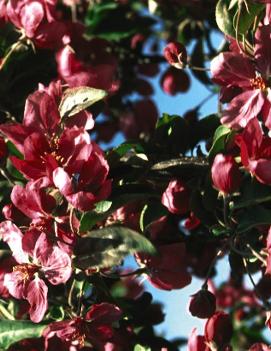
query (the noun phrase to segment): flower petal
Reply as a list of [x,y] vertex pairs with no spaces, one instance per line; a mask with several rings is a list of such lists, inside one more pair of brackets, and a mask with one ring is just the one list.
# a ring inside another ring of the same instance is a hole
[[22,249],[22,241],[23,235],[19,228],[14,224],[10,221],[5,221],[1,223],[0,224],[0,235],[3,241],[5,241],[9,246],[11,250],[14,257],[18,263],[27,263],[28,261],[28,256],[26,252]]
[[38,323],[42,320],[46,311],[47,311],[48,305],[47,299],[48,289],[44,281],[37,277],[35,277],[35,279],[30,282],[27,289],[27,294],[26,298],[28,301],[30,305],[30,311],[29,309],[30,318],[33,322]]

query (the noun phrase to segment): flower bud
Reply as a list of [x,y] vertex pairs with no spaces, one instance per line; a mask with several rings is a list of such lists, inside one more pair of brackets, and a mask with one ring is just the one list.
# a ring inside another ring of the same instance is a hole
[[208,318],[212,316],[215,313],[216,309],[216,299],[214,294],[213,294],[209,291],[205,289],[202,289],[192,296],[189,306],[189,310],[192,315],[199,318]]
[[190,351],[205,351],[209,350],[208,346],[206,345],[206,341],[203,335],[197,335],[197,331],[195,327],[192,331],[191,335],[189,336],[188,343],[187,347],[188,346],[187,350]]
[[215,187],[220,191],[226,194],[232,193],[238,189],[240,185],[241,181],[241,173],[236,162],[235,161],[233,156],[229,155],[217,154],[214,160],[211,170],[211,174],[213,183]]
[[163,205],[167,207],[169,211],[170,212],[174,214],[182,214],[186,213],[189,209],[189,191],[183,182],[179,180],[172,180],[168,185],[168,186],[164,193],[163,193],[161,201]]
[[175,68],[182,69],[184,68],[187,62],[187,54],[186,49],[181,43],[175,42],[171,42],[167,44],[167,45],[164,49],[164,56],[170,65],[174,66]]
[[233,327],[229,315],[223,312],[216,312],[212,317],[207,320],[205,327],[205,337],[208,342],[214,342],[218,348],[218,349],[222,349],[229,343],[231,338],[233,334]]
[[178,93],[183,93],[187,91],[189,89],[190,85],[190,79],[186,72],[178,70],[172,67],[169,67],[164,73],[161,78],[160,83],[161,86],[164,92],[168,94],[173,96],[177,94]]

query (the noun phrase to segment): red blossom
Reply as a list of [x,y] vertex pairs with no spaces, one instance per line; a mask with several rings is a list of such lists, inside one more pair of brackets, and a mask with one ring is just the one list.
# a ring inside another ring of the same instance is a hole
[[258,116],[263,111],[265,123],[269,129],[271,126],[271,116],[270,111],[271,102],[268,86],[268,82],[270,71],[270,64],[271,52],[269,48],[271,28],[269,25],[262,25],[260,24],[255,33],[254,62],[246,56],[236,51],[232,52],[221,53],[212,61],[211,66],[212,77],[214,82],[222,86],[224,95],[232,96],[232,90],[237,88],[235,97],[231,101],[228,107],[224,112],[221,121],[230,127],[236,128],[245,127],[250,120]]
[[270,172],[271,160],[271,138],[264,136],[258,120],[255,118],[250,121],[245,129],[241,134],[236,137],[236,144],[240,147],[241,153],[241,159],[242,163],[246,169],[252,173],[261,183],[267,184],[271,184],[271,176]]
[[46,339],[45,346],[45,350],[48,350],[48,344],[51,338],[55,336],[68,345],[73,345],[82,348],[86,341],[90,342],[100,350],[104,350],[103,346],[113,337],[114,331],[111,325],[120,319],[122,312],[117,306],[107,303],[102,303],[91,306],[91,308],[84,317],[76,317],[70,320],[66,320],[52,323],[44,330],[43,335]]
[[165,57],[169,64],[175,67],[180,69],[184,68],[187,62],[187,53],[185,48],[181,43],[177,42],[171,42],[166,45],[166,46],[163,51]]
[[229,315],[223,312],[217,312],[210,318],[209,318],[205,325],[205,337],[207,341],[212,343],[213,342],[215,343],[217,347],[223,349],[230,341],[232,337],[233,333],[233,328],[231,320]]
[[175,244],[162,245],[158,247],[158,256],[150,256],[143,254],[137,254],[136,258],[139,263],[145,265],[147,269],[148,279],[155,287],[166,290],[180,289],[190,284],[191,280],[191,275],[187,272],[185,243],[177,243]]
[[217,154],[213,162],[211,170],[211,174],[214,186],[220,191],[224,193],[224,194],[228,194],[232,193],[238,189],[241,183],[241,174],[239,168],[232,155]]
[[39,276],[40,271],[51,284],[56,285],[66,282],[70,277],[72,271],[71,264],[71,260],[68,254],[63,251],[58,247],[51,244],[48,240],[45,233],[40,233],[29,231],[23,235],[19,229],[9,221],[5,221],[0,224],[0,231],[2,239],[7,243],[12,251],[14,257],[18,264],[13,268],[13,272],[5,274],[4,280],[4,284],[11,295],[18,299],[26,299],[30,305],[29,311],[31,320],[37,323],[41,321],[48,307],[47,302],[47,297],[48,289],[44,281]]
[[161,201],[163,205],[167,207],[170,212],[174,214],[184,214],[189,211],[189,207],[190,193],[186,185],[180,180],[171,180],[168,185],[162,196],[162,200]]

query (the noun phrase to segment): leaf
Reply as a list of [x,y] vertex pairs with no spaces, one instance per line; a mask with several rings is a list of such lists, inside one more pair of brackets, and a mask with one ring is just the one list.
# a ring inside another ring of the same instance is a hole
[[[236,30],[238,30],[238,36],[245,35],[254,22],[255,21],[255,17],[259,15],[262,10],[264,9],[264,5],[252,3],[252,2],[248,3],[247,1],[248,11],[245,5],[240,5],[238,10],[238,4],[233,1],[227,0],[219,0],[216,7],[216,21],[219,28],[224,34],[234,37],[236,36]],[[239,18],[239,23],[236,22],[238,17],[237,12],[241,10]]]
[[[154,194],[143,192],[145,193],[124,193],[114,197],[109,201],[105,201],[109,207],[109,202],[113,203],[108,210],[104,212],[100,211],[102,205],[95,204],[97,205],[95,210],[83,213],[80,222],[80,231],[85,232],[93,228],[97,222],[105,220],[109,215],[119,208],[131,202],[138,200],[145,200]],[[97,206],[98,205],[98,209]]]
[[248,180],[243,181],[241,189],[241,196],[237,196],[239,197],[235,200],[234,198],[233,200],[230,204],[230,208],[233,210],[238,209],[245,208],[267,202],[271,202],[270,186],[266,186],[266,185],[260,183],[254,179],[253,178]]
[[101,100],[107,96],[107,92],[103,90],[89,87],[82,86],[82,87],[71,88],[66,90],[62,99],[59,106],[59,110],[61,118],[72,116],[77,113],[81,111],[86,109],[95,103]]
[[134,351],[151,351],[151,348],[150,348],[146,346],[146,347],[139,344],[138,344],[134,347]]
[[41,336],[44,329],[45,329],[46,325],[36,324],[29,321],[19,321],[1,320],[0,325],[0,350],[7,350],[10,345],[23,339],[30,338],[36,338]]
[[150,203],[146,204],[141,212],[140,219],[140,228],[143,233],[146,230],[148,226],[156,220],[168,214],[168,212],[166,208],[160,203],[162,202],[157,202],[151,201]]
[[246,232],[247,231],[257,226],[262,225],[270,225],[271,223],[271,210],[265,208],[261,206],[254,206],[244,210],[236,216],[236,220],[238,224],[236,231],[238,233]]
[[97,203],[96,202],[95,208],[95,212],[99,213],[98,214],[107,212],[110,208],[112,205],[112,201],[102,200],[104,201],[101,201]]
[[156,252],[154,247],[148,239],[135,231],[125,227],[119,226],[112,226],[101,229],[87,232],[86,236],[79,238],[73,253],[77,256],[74,260],[74,265],[81,269],[87,269],[92,267],[101,268],[105,268],[114,266],[120,264],[123,259],[128,255],[137,252],[145,252],[151,254],[155,254]]
[[217,153],[224,151],[226,144],[229,140],[231,138],[234,136],[234,131],[223,125],[220,125],[216,130],[214,135],[213,142],[211,149],[209,151],[208,157],[210,160],[214,158]]

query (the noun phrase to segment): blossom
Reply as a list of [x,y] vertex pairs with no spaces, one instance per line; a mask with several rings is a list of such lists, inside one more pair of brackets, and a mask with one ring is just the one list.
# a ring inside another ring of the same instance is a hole
[[223,349],[230,341],[231,338],[233,334],[233,328],[231,320],[229,315],[223,312],[219,311],[214,314],[211,318],[209,318],[205,325],[205,337],[208,342],[214,342],[219,349]]
[[250,120],[258,116],[262,113],[266,125],[270,130],[271,126],[271,116],[270,112],[271,100],[270,90],[268,81],[271,71],[270,61],[271,63],[271,52],[269,47],[271,31],[271,26],[260,24],[257,29],[255,35],[254,60],[253,60],[236,50],[229,52],[219,54],[211,63],[211,68],[212,78],[214,82],[222,86],[222,99],[227,96],[226,101],[231,100],[221,119],[222,123],[234,128],[244,128]]
[[138,253],[136,256],[137,261],[141,264],[146,266],[147,270],[148,278],[152,285],[158,288],[166,290],[180,289],[191,283],[191,277],[187,270],[186,260],[185,243],[176,243],[174,244],[162,245],[158,247],[158,256],[149,256],[144,254]]
[[45,346],[46,351],[48,348],[48,343],[52,337],[56,336],[58,338],[68,345],[73,345],[79,348],[84,347],[85,341],[89,341],[95,346],[102,350],[100,347],[112,338],[114,333],[113,329],[111,325],[120,319],[122,312],[117,306],[107,303],[93,304],[90,309],[86,314],[85,317],[76,317],[70,320],[66,320],[58,322],[52,323],[44,330],[43,335],[46,339]]
[[162,195],[162,199],[161,200],[162,204],[168,208],[169,212],[173,213],[174,214],[183,214],[189,211],[189,207],[190,193],[186,185],[180,180],[171,180],[168,185],[166,189]]
[[64,36],[66,28],[64,23],[56,20],[56,1],[44,0],[36,1],[38,0],[12,0],[7,3],[6,8],[6,16],[17,28],[22,29],[26,37],[33,40],[37,46],[47,48],[54,48],[60,46],[63,35]]
[[[57,67],[59,76],[71,87],[84,86],[88,86],[113,92],[118,89],[119,84],[115,77],[116,75],[117,62],[113,55],[107,52],[110,51],[110,47],[107,41],[100,39],[95,39],[89,42],[80,40],[81,45],[76,45],[71,38],[71,41],[57,52],[56,57]],[[91,63],[82,61],[79,57],[94,57]]]
[[259,182],[266,184],[271,184],[271,176],[270,172],[271,162],[271,138],[264,136],[258,120],[255,118],[250,121],[247,126],[242,133],[237,136],[235,140],[236,144],[240,147],[241,153],[241,161],[245,168],[249,171],[256,177]]
[[176,68],[183,69],[187,62],[187,54],[186,49],[181,43],[177,42],[171,42],[166,45],[166,46],[163,51],[165,57],[169,64]]
[[240,185],[241,181],[241,174],[239,168],[232,155],[217,154],[213,162],[211,170],[211,174],[214,186],[220,191],[224,193],[224,194],[228,194],[232,193],[238,189]]
[[59,190],[60,192],[72,206],[82,211],[86,211],[92,209],[95,203],[108,197],[111,192],[111,180],[107,179],[109,168],[107,161],[105,159],[102,151],[96,143],[92,142],[92,148],[91,153],[87,160],[85,160],[79,170],[75,172],[67,172],[64,167],[57,167],[53,172],[53,180],[55,185]]
[[42,320],[48,306],[47,300],[48,288],[42,278],[38,275],[42,274],[51,284],[56,285],[67,282],[70,277],[72,271],[71,264],[71,260],[68,254],[63,251],[58,247],[51,244],[47,238],[46,234],[41,232],[37,236],[37,232],[30,230],[23,235],[19,228],[10,221],[5,221],[0,224],[0,233],[2,238],[9,246],[15,259],[18,264],[13,267],[13,272],[5,274],[4,280],[4,284],[12,296],[18,299],[25,299],[29,302],[30,306],[29,314],[32,321],[38,323]]

